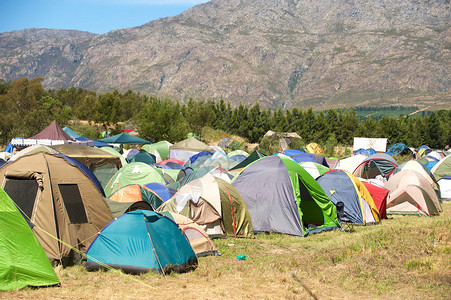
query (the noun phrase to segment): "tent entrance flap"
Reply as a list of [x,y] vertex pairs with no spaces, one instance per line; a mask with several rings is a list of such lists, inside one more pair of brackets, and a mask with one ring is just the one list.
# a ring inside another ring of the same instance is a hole
[[307,188],[299,178],[298,178],[300,194],[300,208],[302,212],[302,220],[304,227],[308,228],[308,224],[318,225],[324,225],[325,223],[323,212],[321,208],[312,197]]

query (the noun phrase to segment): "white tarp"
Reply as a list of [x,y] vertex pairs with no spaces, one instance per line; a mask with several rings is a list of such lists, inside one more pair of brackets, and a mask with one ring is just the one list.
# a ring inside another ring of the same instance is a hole
[[354,137],[353,150],[354,151],[363,148],[363,149],[367,149],[371,148],[378,152],[386,152],[387,148],[387,138],[370,138]]

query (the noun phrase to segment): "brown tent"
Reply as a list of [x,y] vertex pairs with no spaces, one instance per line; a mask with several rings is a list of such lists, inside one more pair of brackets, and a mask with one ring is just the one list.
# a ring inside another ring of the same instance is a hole
[[64,144],[58,145],[51,146],[51,148],[62,154],[73,158],[79,161],[87,166],[96,176],[104,188],[111,178],[122,166],[121,159],[117,156],[111,153],[98,148],[93,147],[84,145],[68,144]]
[[38,139],[59,140],[63,140],[76,141],[70,137],[67,133],[63,131],[57,123],[58,122],[54,121],[51,124],[39,133],[33,136],[28,138],[29,139]]
[[42,152],[22,157],[0,169],[0,180],[1,186],[18,206],[28,221],[48,257],[53,260],[59,260],[64,264],[72,262],[74,252],[66,244],[83,251],[88,247],[98,232],[113,219],[100,191],[87,175],[76,166],[70,163],[64,157]]

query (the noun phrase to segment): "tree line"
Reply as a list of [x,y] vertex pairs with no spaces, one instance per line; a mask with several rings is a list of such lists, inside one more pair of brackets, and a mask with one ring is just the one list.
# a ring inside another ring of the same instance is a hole
[[[439,110],[426,115],[392,117],[384,116],[377,120],[371,117],[363,120],[357,117],[354,109],[337,110],[333,109],[316,113],[310,108],[305,109],[298,107],[288,110],[278,110],[262,109],[257,101],[250,107],[240,104],[236,108],[222,98],[218,101],[189,99],[185,104],[171,99],[145,95],[131,91],[121,93],[116,90],[104,94],[73,87],[67,89],[45,90],[42,86],[42,78],[28,79],[24,77],[9,83],[0,79],[0,110],[2,114],[0,121],[0,143],[5,144],[15,137],[29,137],[39,132],[55,119],[61,127],[68,125],[71,120],[86,120],[93,123],[102,124],[103,129],[114,127],[120,130],[120,122],[128,122],[140,129],[140,137],[153,141],[167,140],[174,143],[185,138],[190,131],[200,136],[203,127],[209,127],[244,137],[251,143],[259,142],[263,135],[269,130],[281,132],[297,132],[305,143],[314,142],[322,144],[331,142],[344,145],[352,145],[353,137],[388,138],[391,143],[402,142],[409,146],[416,147],[425,144],[433,148],[441,148],[451,144],[451,110]],[[84,130],[86,136],[97,140],[100,130]]]

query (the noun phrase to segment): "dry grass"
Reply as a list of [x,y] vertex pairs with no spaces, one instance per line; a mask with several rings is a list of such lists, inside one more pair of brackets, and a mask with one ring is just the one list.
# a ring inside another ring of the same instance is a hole
[[[67,299],[134,299],[139,298],[194,299],[228,298],[233,299],[311,299],[307,290],[291,276],[292,272],[318,299],[365,299],[369,298],[384,299],[445,299],[451,296],[451,203],[443,203],[444,210],[440,216],[431,218],[412,216],[393,216],[376,226],[357,227],[355,232],[349,234],[341,231],[327,232],[304,238],[298,238],[280,234],[260,234],[254,239],[227,239],[213,240],[223,256],[199,258],[199,267],[194,271],[184,274],[170,274],[165,277],[154,274],[132,276],[113,271],[101,272],[87,272],[80,266],[56,269],[63,286],[58,288],[24,289],[18,291],[0,293],[0,298]],[[236,255],[244,254],[249,258],[245,261],[236,261]]]

